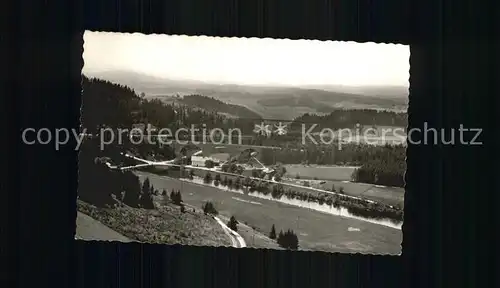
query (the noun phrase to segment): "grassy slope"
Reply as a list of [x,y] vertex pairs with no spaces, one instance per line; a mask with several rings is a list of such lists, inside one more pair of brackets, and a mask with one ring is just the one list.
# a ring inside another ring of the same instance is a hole
[[198,212],[193,212],[187,208],[185,213],[181,213],[179,207],[169,204],[159,206],[157,210],[149,210],[132,208],[128,206],[112,208],[98,208],[82,201],[78,200],[78,211],[88,215],[127,237],[135,241],[150,243],[173,244],[215,246],[230,246],[231,242],[222,229],[211,217]]
[[[295,230],[298,236],[301,249],[335,252],[354,252],[384,254],[399,254],[401,250],[402,231],[391,228],[354,219],[335,216],[328,214],[250,196],[231,192],[227,192],[214,188],[188,183],[182,183],[178,180],[143,172],[136,172],[141,178],[148,177],[153,185],[161,189],[181,189],[184,202],[200,208],[205,201],[212,201],[221,215],[227,217],[235,216],[238,221],[244,224],[246,222],[262,235],[267,235],[275,223],[277,231],[291,229]],[[273,243],[267,240],[263,237],[253,237],[260,242],[253,244],[255,247],[270,248]],[[248,246],[252,248],[253,236],[245,234],[246,230],[238,231],[245,240]],[[349,227],[361,229],[357,232],[349,232]],[[253,204],[244,201],[252,201],[257,203]]]

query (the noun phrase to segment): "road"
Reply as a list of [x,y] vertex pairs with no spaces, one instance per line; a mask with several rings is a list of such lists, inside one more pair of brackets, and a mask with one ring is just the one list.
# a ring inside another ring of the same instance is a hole
[[[243,176],[238,174],[227,172],[220,171],[215,168],[200,167],[189,165],[167,164],[160,162],[154,162],[143,159],[127,154],[123,154],[124,156],[145,163],[131,166],[118,168],[107,163],[108,167],[112,168],[114,167],[121,170],[126,170],[144,167],[151,166],[162,167],[182,167],[186,169],[190,169],[203,172],[209,172],[216,173],[233,177],[247,177],[252,180],[261,181],[267,182],[272,184],[276,184],[278,183],[283,185],[300,189],[299,191],[312,191],[338,195],[338,193],[329,191],[324,189],[320,189],[312,187],[307,187],[300,185],[288,182],[277,182],[273,179],[274,180],[267,180],[259,178],[247,176]],[[360,200],[368,202],[376,202],[376,201],[363,198],[346,194],[343,194],[343,197]],[[204,173],[197,176],[203,177]]]
[[[337,216],[286,204],[275,201],[258,198],[247,195],[223,191],[219,189],[186,182],[182,182],[176,179],[144,172],[135,172],[143,179],[147,176],[155,189],[181,190],[183,202],[193,206],[200,207],[207,201],[213,202],[220,215],[228,218],[234,216],[241,223],[246,223],[266,236],[274,223],[277,231],[293,229],[299,237],[301,249],[334,252],[351,252],[383,254],[401,254],[401,248],[402,234],[401,230],[359,220]],[[250,239],[245,239],[247,243],[251,243]]]
[[217,217],[213,217],[224,230],[227,236],[231,239],[232,245],[233,247],[238,248],[242,248],[246,247],[246,243],[245,241],[239,234],[232,230],[224,223]]
[[108,227],[96,220],[87,215],[77,211],[76,230],[75,239],[87,240],[108,241],[133,242],[131,240]]
[[[224,231],[224,232],[228,237],[231,241],[231,245],[235,248],[242,248],[246,247],[246,243],[244,239],[236,232],[232,230],[218,217],[214,216],[213,218],[221,227]],[[185,206],[188,207],[198,209],[200,208],[184,203]]]

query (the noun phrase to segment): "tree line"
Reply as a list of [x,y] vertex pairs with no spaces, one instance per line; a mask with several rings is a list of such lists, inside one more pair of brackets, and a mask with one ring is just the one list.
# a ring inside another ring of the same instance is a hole
[[271,195],[271,197],[278,200],[285,196],[288,199],[295,199],[303,201],[312,202],[337,208],[342,207],[346,208],[351,214],[358,216],[375,219],[389,219],[396,223],[403,221],[403,211],[402,207],[397,207],[378,202],[371,202],[361,199],[349,197],[345,194],[343,187],[338,187],[332,186],[330,193],[324,192],[297,190],[293,188],[288,188],[284,185],[280,183],[275,184],[264,181],[260,181],[246,177],[226,177],[222,178],[218,172],[215,177],[208,171],[203,178],[205,184],[214,184],[214,186],[221,186],[231,190],[244,190],[245,193],[260,193],[264,195]]
[[281,150],[262,149],[260,156],[262,162],[266,165],[271,165],[278,162],[284,164],[299,164],[338,165],[361,166],[353,175],[353,180],[359,182],[398,187],[404,187],[404,174],[406,170],[406,147],[400,145],[396,146],[387,145],[383,146],[359,145],[345,145],[341,150],[333,149],[327,149],[316,146],[311,146],[301,149],[285,148]]
[[241,118],[259,119],[262,116],[243,106],[231,104],[226,103],[215,98],[201,95],[186,95],[178,101],[190,107],[197,107],[201,108],[206,111],[231,114]]
[[[249,134],[254,130],[254,120],[242,118],[229,118],[219,114],[216,109],[209,109],[209,111],[184,105],[167,104],[158,99],[151,99],[149,100],[139,96],[134,90],[124,85],[117,84],[97,78],[89,78],[83,75],[82,125],[91,133],[97,131],[100,127],[123,128],[131,128],[132,124],[141,123],[148,123],[160,128],[168,128],[173,131],[179,128],[192,128],[191,124],[200,129],[204,127],[208,130],[214,128],[220,128],[229,130],[231,128],[239,128]],[[194,96],[186,98],[188,103],[191,103],[193,99],[201,99],[200,96]],[[203,102],[209,101],[211,106],[215,105],[207,96]],[[230,109],[234,112],[234,106]],[[257,117],[252,114],[252,118]]]
[[363,109],[337,109],[326,115],[321,115],[306,113],[294,120],[291,126],[294,130],[301,129],[301,123],[316,123],[320,129],[325,128],[335,129],[350,128],[356,128],[357,124],[363,125],[386,126],[406,127],[408,122],[407,113],[383,110]]
[[[185,96],[179,104],[167,104],[158,99],[147,99],[136,94],[134,90],[126,86],[99,79],[83,76],[82,123],[87,129],[94,130],[104,125],[112,128],[119,127],[129,128],[133,123],[150,123],[157,127],[175,129],[183,127],[189,128],[193,125],[201,128],[203,123],[207,129],[216,128],[228,129],[239,128],[244,134],[255,135],[255,121],[262,117],[242,106],[228,104],[216,99],[201,95],[193,95]],[[358,123],[362,125],[391,126],[407,127],[407,114],[388,111],[379,111],[367,109],[358,109],[348,110],[338,109],[326,115],[305,114],[293,120],[288,129],[295,131],[302,131],[301,123],[314,123],[321,127],[334,129],[355,127]],[[226,117],[218,112],[233,114],[236,113],[239,118]],[[248,140],[254,144],[268,137],[257,138]],[[281,141],[287,141],[284,137],[280,137]],[[296,138],[288,139],[296,142]]]

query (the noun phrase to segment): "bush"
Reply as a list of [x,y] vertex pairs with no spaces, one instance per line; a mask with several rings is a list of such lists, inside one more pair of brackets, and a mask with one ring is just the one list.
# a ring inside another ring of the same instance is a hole
[[293,231],[289,229],[289,230],[285,232],[281,231],[280,232],[277,238],[277,244],[286,249],[295,250],[297,250],[299,246],[299,243],[297,235]]
[[204,183],[206,184],[210,184],[212,181],[212,175],[208,172],[207,172],[204,178]]
[[241,181],[239,177],[237,177],[234,182],[234,188],[237,190],[241,188]]
[[243,186],[247,187],[251,186],[251,182],[252,182],[251,178],[248,176],[244,178],[243,182]]
[[231,217],[227,225],[229,228],[236,232],[237,230],[237,225],[238,223],[234,216],[231,216]]
[[180,166],[179,173],[179,177],[182,178],[188,178],[189,174],[186,172],[186,168],[182,166],[181,168]]
[[141,197],[140,195],[139,203],[140,207],[146,209],[154,209],[155,207],[153,203],[152,193],[154,193],[154,189],[150,184],[149,178],[145,178],[147,179],[143,182]]
[[216,165],[215,164],[212,160],[206,160],[205,163],[205,167],[208,168],[212,168]]
[[183,205],[181,205],[180,211],[182,212],[180,213],[185,213],[186,209],[185,211],[185,206]]
[[227,186],[228,184],[228,180],[226,175],[223,180],[221,182],[222,186]]
[[177,205],[181,205],[183,201],[182,198],[180,190],[176,191],[172,190],[171,194],[170,195],[170,199],[173,204]]
[[238,165],[236,171],[237,174],[242,175],[244,171],[244,168],[243,167]]
[[205,214],[210,214],[215,216],[218,215],[218,212],[212,202],[208,201],[202,207],[203,210]]

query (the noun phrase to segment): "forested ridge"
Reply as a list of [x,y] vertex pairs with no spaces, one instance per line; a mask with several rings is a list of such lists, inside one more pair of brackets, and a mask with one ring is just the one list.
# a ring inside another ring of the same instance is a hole
[[234,116],[240,118],[256,119],[260,119],[262,117],[260,115],[247,108],[243,106],[232,104],[226,103],[215,98],[201,95],[187,95],[180,98],[179,102],[189,107],[197,107],[202,109],[206,111],[218,113],[226,113]]

